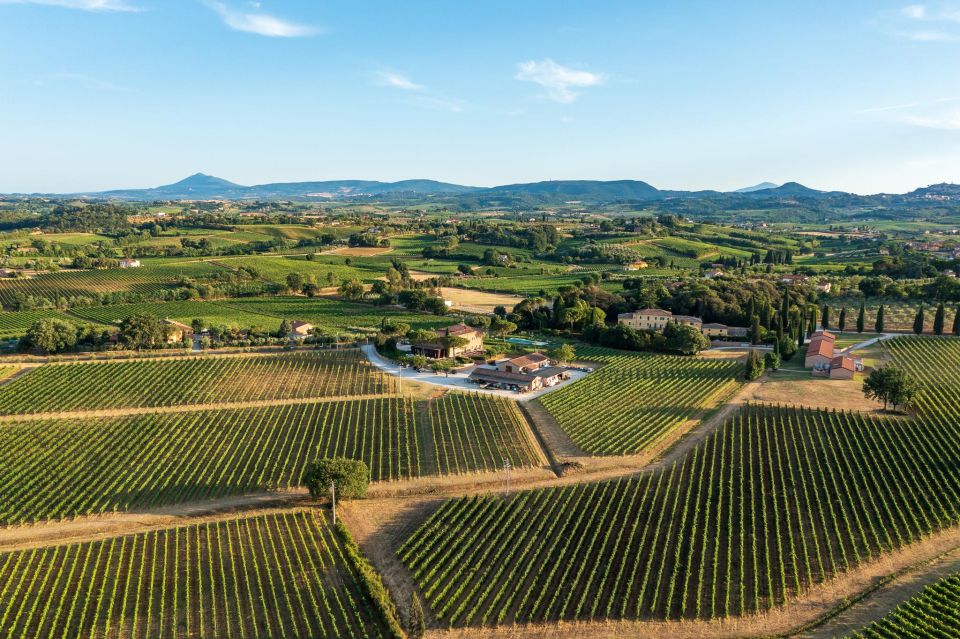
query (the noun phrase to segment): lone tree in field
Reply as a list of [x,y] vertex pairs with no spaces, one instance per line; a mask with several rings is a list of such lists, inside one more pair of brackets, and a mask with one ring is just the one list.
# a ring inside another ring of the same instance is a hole
[[565,364],[574,360],[576,356],[574,348],[570,344],[564,343],[549,352],[549,356],[559,364]]
[[885,328],[884,323],[884,305],[881,304],[878,309],[875,322],[875,329],[877,333],[883,333]]
[[857,333],[863,333],[865,326],[865,304],[862,300],[859,310],[857,319],[856,326]]
[[426,625],[425,614],[419,597],[415,592],[411,592],[407,635],[409,639],[422,639],[426,631]]
[[314,499],[329,493],[331,482],[336,489],[338,497],[347,498],[360,498],[365,495],[369,481],[370,474],[367,466],[363,461],[340,457],[318,459],[308,464],[304,475],[303,482]]
[[364,287],[360,281],[356,279],[352,279],[341,284],[338,291],[341,296],[351,301],[356,301],[361,299],[364,297],[365,293]]
[[360,498],[365,495],[369,481],[370,475],[368,468],[364,462],[343,457],[319,458],[308,465],[303,478],[303,483],[309,490],[311,497],[316,499],[324,495],[330,495],[332,504],[334,523],[336,520],[336,499]]
[[885,411],[890,404],[895,408],[909,406],[919,389],[917,382],[902,369],[892,366],[886,366],[872,371],[863,384],[863,391],[866,398],[883,401]]
[[938,306],[935,315],[933,329],[934,334],[939,336],[943,334],[945,321],[945,308],[942,302]]
[[300,273],[292,272],[286,276],[286,284],[288,289],[293,292],[296,293],[300,292],[303,288],[305,282],[303,277]]
[[924,329],[924,309],[922,305],[918,309],[913,325],[913,332],[918,335],[922,334]]

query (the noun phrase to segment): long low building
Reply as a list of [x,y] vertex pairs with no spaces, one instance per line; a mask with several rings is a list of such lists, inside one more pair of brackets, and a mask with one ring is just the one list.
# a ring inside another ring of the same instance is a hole
[[538,353],[528,355],[507,359],[500,360],[491,365],[483,365],[475,367],[468,378],[470,382],[518,392],[527,392],[553,386],[570,377],[566,367],[550,366],[550,360],[545,355]]
[[693,316],[675,315],[670,311],[653,308],[648,308],[628,313],[622,313],[618,315],[618,323],[635,329],[662,332],[668,324],[673,323],[694,327],[699,330],[707,337],[745,337],[748,333],[748,329],[741,327],[733,327],[717,323],[704,324],[700,318]]

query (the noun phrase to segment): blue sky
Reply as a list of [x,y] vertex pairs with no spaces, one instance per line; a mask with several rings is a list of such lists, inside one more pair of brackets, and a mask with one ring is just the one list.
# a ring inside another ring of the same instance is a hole
[[159,185],[201,170],[241,183],[351,178],[380,179],[429,178],[478,185],[553,179],[641,179],[661,188],[737,188],[765,180],[796,180],[816,188],[896,193],[938,181],[960,181],[960,5],[852,0],[791,2],[490,0],[309,0],[0,0],[0,192],[67,191]]

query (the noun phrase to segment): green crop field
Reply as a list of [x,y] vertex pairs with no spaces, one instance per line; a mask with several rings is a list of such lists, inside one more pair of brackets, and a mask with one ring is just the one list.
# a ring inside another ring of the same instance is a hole
[[332,352],[318,351],[292,354],[233,357],[204,357],[62,364],[47,364],[18,377],[0,388],[0,414],[15,414],[139,407],[349,396],[390,393],[395,390],[396,382],[371,365],[357,349]]
[[857,639],[907,639],[952,638],[960,636],[960,574],[955,574],[925,588],[918,594],[891,611],[881,619],[848,636]]
[[577,352],[578,359],[599,362],[602,366],[583,379],[544,396],[538,400],[554,416],[561,427],[583,451],[594,454],[623,454],[640,452],[654,444],[684,422],[695,417],[706,405],[731,393],[738,387],[737,376],[743,366],[732,360],[704,359],[676,356],[627,353],[608,349],[581,347]]
[[546,463],[543,455],[532,439],[526,421],[514,402],[495,396],[457,393],[449,393],[429,403],[429,421],[435,447],[435,455],[439,472],[443,474],[500,470],[506,460],[515,468]]
[[0,311],[0,338],[18,337],[24,335],[33,324],[38,321],[44,319],[58,319],[71,321],[73,319],[60,312],[54,311],[40,310],[42,311],[16,311],[12,312]]
[[0,636],[42,639],[64,637],[392,637],[391,628],[365,590],[349,548],[317,513],[297,511],[274,515],[233,519],[76,544],[0,553]]
[[418,477],[420,458],[413,422],[413,402],[398,398],[376,399],[319,402],[229,410],[142,414],[116,417],[15,422],[0,422],[0,525],[118,511],[140,510],[168,504],[203,500],[255,491],[297,488],[300,484],[307,463],[319,457],[344,456],[365,461],[374,481]]
[[522,275],[514,277],[497,277],[472,279],[454,282],[453,285],[461,287],[493,292],[531,296],[539,295],[540,291],[544,291],[549,295],[554,295],[559,288],[574,283],[581,283],[586,273],[574,271],[557,275]]
[[[880,305],[884,304],[884,331],[912,331],[913,324],[920,304],[912,304],[898,300],[894,301],[885,301],[871,300],[865,304],[865,331],[874,331],[877,312]],[[859,311],[860,301],[852,298],[848,303],[830,301],[830,321],[831,329],[836,332],[841,308],[846,308],[846,314],[845,333],[855,331],[857,316]],[[924,303],[924,322],[925,332],[932,333],[936,307]],[[946,308],[945,331],[950,332],[956,307],[948,304]]]
[[246,312],[212,302],[194,301],[164,302],[78,307],[71,310],[71,315],[87,320],[107,324],[115,324],[135,314],[147,314],[164,319],[171,319],[188,324],[195,318],[202,319],[206,325],[221,325],[244,328],[259,327],[276,330],[282,318],[255,313]]
[[920,382],[921,389],[914,401],[917,410],[926,420],[953,422],[960,416],[960,347],[960,338],[950,337],[898,337],[880,343],[896,365],[901,366]]
[[307,321],[327,330],[340,330],[344,332],[362,332],[366,329],[378,328],[384,318],[391,319],[410,324],[411,328],[435,329],[456,323],[459,318],[446,318],[434,315],[399,310],[392,308],[382,308],[367,304],[360,304],[325,298],[289,297],[272,297],[268,298],[238,298],[216,303],[217,313],[231,313],[257,315],[265,318],[271,328],[283,318]]
[[233,268],[246,267],[255,269],[263,279],[280,284],[285,284],[287,275],[297,273],[305,278],[312,277],[322,286],[327,286],[327,274],[331,272],[336,279],[335,283],[353,279],[369,283],[385,275],[388,263],[381,268],[365,267],[358,265],[346,265],[346,257],[321,255],[310,261],[304,256],[260,256],[237,258],[224,258],[213,263]]
[[89,296],[103,293],[122,292],[137,293],[148,297],[159,295],[162,290],[173,286],[177,278],[182,276],[193,277],[207,275],[223,269],[219,266],[208,262],[158,262],[149,263],[137,268],[76,271],[64,271],[40,274],[32,278],[0,278],[0,302],[6,307],[14,307],[18,297],[36,296],[51,300],[76,296]]
[[469,626],[563,620],[641,619],[717,619],[765,611],[831,577],[960,521],[960,475],[953,470],[959,449],[956,423],[872,418],[862,414],[757,406],[748,406],[672,466],[640,477],[521,492],[508,498],[485,495],[447,500],[398,550],[441,624]]

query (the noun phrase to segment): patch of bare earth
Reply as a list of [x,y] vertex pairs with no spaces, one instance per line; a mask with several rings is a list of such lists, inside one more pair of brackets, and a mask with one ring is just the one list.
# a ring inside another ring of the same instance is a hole
[[334,249],[324,253],[339,255],[363,257],[366,256],[376,256],[391,252],[393,250],[389,247],[345,247]]
[[781,377],[782,373],[773,373],[754,394],[755,401],[776,404],[786,404],[811,408],[821,408],[870,413],[881,410],[883,404],[864,398],[861,379],[845,380],[834,380],[823,378],[802,377],[798,378],[792,373],[786,373],[790,377]]
[[499,305],[511,309],[524,298],[519,296],[488,292],[465,288],[447,287],[441,287],[441,294],[445,300],[452,302],[454,308],[459,308],[474,312],[491,313]]
[[0,551],[8,551],[94,540],[122,535],[235,517],[239,514],[254,515],[309,502],[306,490],[299,490],[275,492],[263,492],[231,496],[218,499],[172,505],[144,511],[108,513],[100,515],[77,517],[73,519],[41,522],[0,528]]

